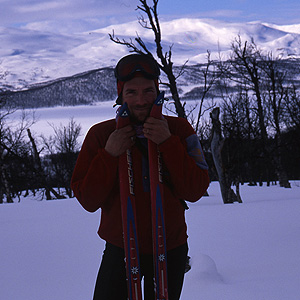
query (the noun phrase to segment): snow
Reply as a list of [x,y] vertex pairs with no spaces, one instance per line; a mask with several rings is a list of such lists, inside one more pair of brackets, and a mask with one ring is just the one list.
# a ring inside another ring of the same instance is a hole
[[[300,288],[300,181],[291,181],[292,189],[286,189],[276,186],[251,187],[246,184],[241,187],[242,204],[223,204],[218,183],[213,181],[208,189],[209,197],[204,197],[199,201],[189,205],[190,209],[186,213],[192,269],[186,275],[181,300],[300,300]],[[39,196],[22,198],[19,203],[0,205],[0,300],[15,300],[19,299],[30,300],[83,300],[92,299],[93,289],[105,243],[97,236],[100,211],[92,214],[85,211],[75,199],[45,201]],[[44,108],[34,110],[38,120],[31,130],[35,135],[42,134],[46,135],[54,134],[50,124],[57,126],[67,124],[72,116],[82,127],[84,135],[89,127],[95,123],[114,117],[113,100],[88,106]],[[10,120],[15,122],[21,112],[17,111]]]
[[[23,114],[27,115],[29,119],[34,117],[35,123],[31,127],[32,133],[36,136],[40,136],[41,134],[47,137],[54,134],[52,126],[67,126],[72,117],[75,122],[81,125],[82,130],[82,134],[79,138],[79,142],[82,142],[86,133],[91,126],[99,122],[115,117],[116,113],[117,107],[113,108],[115,101],[105,101],[103,102],[97,102],[91,105],[67,106],[60,106],[49,108],[27,109],[21,110],[17,110],[12,114],[8,116],[9,122],[11,122],[11,127],[18,124]],[[170,112],[164,109],[164,113],[171,115],[175,115]],[[191,101],[191,105],[193,105],[195,101]]]
[[[251,187],[245,184],[241,186],[242,204],[222,204],[218,182],[212,182],[208,191],[210,196],[192,204],[186,214],[188,226],[189,244],[192,268],[186,275],[181,300],[286,300],[298,300],[300,293],[300,220],[299,216],[300,206],[300,182],[293,181],[291,190],[275,186]],[[0,253],[0,298],[4,300],[24,299],[29,300],[64,300],[68,299],[77,300],[92,299],[94,284],[105,243],[96,234],[99,222],[99,211],[92,214],[85,211],[75,199],[46,201],[31,197],[21,199],[20,203],[0,205],[0,238],[1,242]]]
[[220,299],[267,299],[278,300],[287,299],[294,300],[299,299],[300,291],[300,260],[299,256],[300,244],[299,236],[300,230],[299,212],[300,204],[300,186],[293,182],[293,188],[289,190],[274,186],[261,188],[257,187],[242,186],[242,192],[243,204],[224,205],[220,204],[220,193],[215,182],[209,189],[210,197],[204,198],[199,202],[190,206],[188,213],[188,222],[190,241],[190,253],[193,259],[193,272],[187,274],[185,288],[182,299],[197,299],[197,295],[209,300]]
[[81,125],[82,130],[82,134],[79,138],[79,141],[82,142],[86,133],[91,126],[99,122],[115,117],[116,109],[112,109],[115,101],[106,101],[104,102],[98,102],[92,105],[66,106],[59,106],[51,108],[46,108],[18,110],[8,117],[12,124],[18,123],[22,114],[25,114],[29,117],[34,115],[35,123],[31,127],[32,133],[36,136],[40,136],[41,134],[47,137],[54,134],[53,128],[50,126],[67,126],[72,117],[76,123]]
[[[0,65],[0,86],[10,85],[13,89],[24,89],[29,85],[63,77],[102,67],[114,66],[120,57],[128,53],[128,49],[110,41],[108,34],[114,33],[118,38],[127,40],[134,39],[137,33],[154,54],[154,37],[152,31],[141,27],[138,22],[134,21],[121,24],[117,24],[86,32],[77,31],[72,33],[60,32],[44,26],[39,23],[15,28],[0,27],[1,46],[0,51],[1,60]],[[188,18],[181,18],[168,21],[161,21],[163,51],[168,51],[172,45],[172,59],[175,65],[183,65],[188,59],[188,64],[194,64],[206,62],[207,50],[211,52],[211,59],[218,59],[220,53],[225,60],[232,42],[239,34],[244,41],[253,38],[259,47],[266,52],[271,52],[275,55],[299,57],[300,24],[280,25],[259,22],[233,23],[210,19]]]

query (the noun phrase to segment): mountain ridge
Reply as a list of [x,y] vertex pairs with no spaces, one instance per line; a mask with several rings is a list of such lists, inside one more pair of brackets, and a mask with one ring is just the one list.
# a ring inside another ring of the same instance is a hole
[[115,81],[112,68],[102,68],[88,71],[73,75],[74,76],[60,78],[45,82],[32,85],[23,90],[17,91],[5,91],[0,93],[0,97],[5,100],[6,104],[11,107],[22,108],[36,108],[45,107],[85,105],[103,101],[112,100],[116,95]]
[[[33,84],[70,76],[91,70],[106,67],[113,67],[120,57],[128,53],[128,49],[110,41],[108,34],[114,32],[116,36],[129,40],[136,37],[137,32],[155,54],[155,46],[152,31],[141,27],[137,21],[100,28],[92,31],[69,34],[65,34],[53,32],[45,32],[23,28],[0,28],[0,36],[2,44],[0,50],[0,88],[8,90],[21,90]],[[244,40],[252,38],[263,51],[272,51],[275,56],[300,58],[300,24],[288,25],[278,25],[261,22],[232,23],[210,19],[182,18],[169,21],[161,20],[162,42],[164,51],[168,51],[172,47],[172,58],[175,65],[179,66],[187,62],[191,65],[205,62],[208,49],[214,57],[221,53],[224,57],[229,53],[231,43],[238,34]]]
[[[7,105],[11,107],[20,108],[33,108],[63,106],[90,105],[95,103],[113,100],[117,98],[116,80],[114,76],[114,68],[110,67],[105,67],[76,74],[72,76],[60,78],[49,81],[31,85],[25,90],[0,92],[1,99],[5,99]],[[181,74],[177,79],[177,87],[181,100],[191,100],[202,99],[204,82],[203,72],[203,68],[205,68],[205,64],[198,64],[196,65],[186,65],[183,70],[181,66],[174,66],[174,74]],[[291,81],[296,87],[300,87],[300,80],[298,71],[300,66],[300,59],[287,60],[280,60],[280,68],[289,72],[289,77]],[[223,83],[219,82],[211,88],[207,96],[211,98],[216,98],[220,97],[220,88]],[[161,82],[167,82],[166,74],[161,74]],[[162,83],[159,88],[163,90],[167,88]],[[169,90],[165,90],[167,97],[171,97]],[[235,90],[234,85],[231,90]]]

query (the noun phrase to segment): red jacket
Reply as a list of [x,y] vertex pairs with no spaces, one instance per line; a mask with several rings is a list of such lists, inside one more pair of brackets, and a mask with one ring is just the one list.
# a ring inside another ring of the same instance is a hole
[[[167,251],[183,244],[187,241],[187,231],[184,214],[185,210],[180,199],[194,202],[201,198],[209,186],[209,179],[206,164],[199,141],[193,129],[185,119],[174,117],[164,116],[168,121],[171,137],[158,146],[162,155],[164,170],[164,207],[167,241]],[[76,164],[71,182],[71,186],[77,199],[87,211],[93,212],[101,208],[101,221],[98,233],[101,238],[116,246],[123,247],[121,211],[119,192],[118,158],[113,157],[104,150],[108,137],[116,128],[116,121],[112,119],[92,126],[85,139]],[[151,209],[147,161],[136,144],[132,149],[133,168],[135,187],[139,249],[141,253],[152,253],[152,245]]]

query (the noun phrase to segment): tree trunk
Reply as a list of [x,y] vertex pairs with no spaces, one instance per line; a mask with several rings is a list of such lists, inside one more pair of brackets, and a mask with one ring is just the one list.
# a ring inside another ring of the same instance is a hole
[[223,140],[221,132],[221,124],[219,120],[219,115],[220,111],[219,106],[213,109],[210,115],[213,123],[212,133],[211,148],[213,160],[215,165],[219,181],[221,192],[222,197],[224,204],[232,203],[237,202],[242,202],[241,197],[238,197],[231,188],[231,182],[228,178],[228,174],[227,174],[223,167],[222,156],[221,154],[223,145]]
[[235,183],[236,189],[236,193],[237,201],[240,203],[242,203],[242,200],[240,194],[240,181],[238,180],[237,179]]
[[4,158],[7,153],[1,146],[0,166],[0,176],[1,182],[3,187],[0,188],[0,203],[3,203],[3,198],[4,194],[6,195],[6,199],[7,203],[13,203],[13,200],[11,191],[8,179],[7,178],[7,174]]
[[173,74],[172,69],[171,72],[167,74],[169,80],[170,86],[170,90],[175,104],[176,112],[178,116],[179,117],[187,119],[185,118],[187,118],[184,107],[183,106],[180,100],[177,87],[176,82],[175,76]]
[[282,145],[280,133],[279,133],[276,138],[277,157],[275,167],[276,165],[276,171],[278,178],[280,186],[281,187],[287,188],[291,188],[290,182],[289,182],[287,173],[286,172],[283,167],[282,160],[282,153],[281,148],[282,150]]
[[[12,197],[10,188],[9,183],[7,179],[5,167],[1,164],[0,167],[0,173],[1,181],[3,184],[4,188],[4,192],[6,196],[6,199],[7,203],[13,203],[13,199]],[[2,202],[3,204],[3,199]]]

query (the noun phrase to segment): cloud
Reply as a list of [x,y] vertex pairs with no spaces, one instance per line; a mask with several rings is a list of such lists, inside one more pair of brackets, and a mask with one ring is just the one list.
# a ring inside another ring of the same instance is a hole
[[242,15],[242,11],[240,10],[216,10],[212,11],[206,12],[205,13],[208,17],[221,18],[227,18],[240,17]]
[[[136,20],[137,15],[140,13],[136,11],[137,4],[140,4],[139,0],[33,0],[0,0],[0,27],[25,27],[37,30],[57,31],[67,33],[92,30],[114,24],[118,24]],[[267,22],[282,23],[294,23],[299,22],[299,11],[300,7],[299,0],[292,0],[283,2],[279,0],[276,2],[269,0],[264,1],[258,0],[233,0],[230,4],[220,0],[207,1],[206,5],[197,0],[159,0],[159,14],[161,19],[188,17],[215,18],[234,22],[239,21],[245,21],[262,20]]]
[[50,1],[48,2],[36,3],[25,5],[21,5],[17,7],[16,6],[16,11],[20,12],[21,13],[28,13],[39,12],[47,10],[65,9],[66,5],[64,2],[60,2]]
[[1,9],[0,12],[0,26],[16,26],[16,24],[23,24],[42,22],[46,22],[50,23],[66,21],[92,19],[108,19],[114,16],[120,16],[120,20],[137,15],[135,9],[139,1],[137,0],[64,0],[60,1],[54,0],[0,0]]
[[62,2],[49,1],[49,2],[36,3],[25,5],[21,5],[17,7],[16,6],[16,11],[20,12],[21,13],[31,13],[40,12],[48,10],[52,10],[63,9],[67,7],[66,3]]

